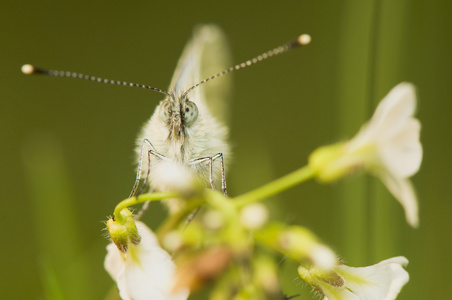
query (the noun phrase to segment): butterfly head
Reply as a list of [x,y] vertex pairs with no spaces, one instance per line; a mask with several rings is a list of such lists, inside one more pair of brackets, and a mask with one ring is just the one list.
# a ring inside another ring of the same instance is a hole
[[160,111],[159,114],[161,121],[168,127],[169,131],[168,139],[177,138],[175,139],[183,138],[185,134],[185,128],[189,127],[196,123],[197,118],[198,120],[199,113],[198,109],[195,103],[191,101],[186,97],[178,97],[171,95],[164,100],[161,104],[159,108]]

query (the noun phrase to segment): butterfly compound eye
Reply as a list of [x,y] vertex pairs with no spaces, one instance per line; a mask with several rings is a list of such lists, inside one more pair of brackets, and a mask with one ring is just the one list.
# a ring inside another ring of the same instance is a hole
[[185,105],[183,107],[183,111],[182,113],[184,124],[188,126],[189,125],[193,124],[197,119],[199,114],[198,109],[195,103],[191,101],[186,101]]

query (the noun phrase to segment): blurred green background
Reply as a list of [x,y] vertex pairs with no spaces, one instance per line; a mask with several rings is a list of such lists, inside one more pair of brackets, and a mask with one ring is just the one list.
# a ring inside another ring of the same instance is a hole
[[[103,236],[103,222],[119,201],[127,196],[134,181],[134,141],[139,128],[151,115],[161,96],[147,91],[58,78],[26,76],[20,73],[20,66],[25,63],[148,84],[166,89],[184,45],[196,23],[215,22],[223,28],[230,40],[234,61],[238,63],[279,45],[305,32],[313,36],[313,44],[234,74],[234,100],[232,104],[231,141],[234,148],[234,159],[227,176],[230,195],[238,195],[304,165],[310,152],[318,146],[353,136],[384,95],[400,81],[411,81],[417,86],[419,94],[418,116],[423,125],[422,138],[425,154],[421,171],[413,178],[420,200],[420,228],[415,230],[406,225],[402,208],[377,181],[366,176],[350,178],[328,187],[310,182],[283,193],[271,201],[277,219],[310,227],[351,266],[370,265],[392,256],[405,255],[410,261],[408,268],[411,278],[398,299],[450,299],[452,236],[450,173],[452,166],[451,152],[452,104],[452,2],[445,0],[419,1],[305,1],[299,0],[264,3],[236,1],[46,1],[1,1],[0,8],[1,177],[0,184],[2,229],[0,291],[1,299],[102,299],[114,285],[102,266],[107,242]],[[284,292],[289,295],[301,293],[300,299],[311,299],[310,289],[296,279],[296,265],[286,261],[281,267]],[[152,227],[158,224],[162,208],[153,204],[147,218]]]

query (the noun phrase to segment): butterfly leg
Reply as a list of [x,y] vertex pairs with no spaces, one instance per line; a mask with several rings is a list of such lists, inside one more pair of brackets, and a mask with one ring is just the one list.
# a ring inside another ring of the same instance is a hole
[[[209,179],[211,187],[211,189],[215,190],[215,188],[213,176],[213,161],[220,157],[221,163],[222,188],[223,191],[225,196],[227,196],[226,187],[225,172],[223,154],[221,153],[217,153],[217,154],[213,156],[203,157],[191,160],[190,165],[194,165],[202,163],[208,161],[209,163]],[[191,222],[199,211],[201,207],[198,207],[188,216],[186,220],[185,225],[186,227]]]
[[195,159],[189,163],[193,165],[198,164],[208,161],[209,161],[209,168],[210,166],[209,175],[209,179],[211,186],[212,189],[215,189],[213,177],[213,162],[217,159],[219,158],[221,163],[221,174],[222,186],[222,190],[225,196],[227,196],[227,191],[225,174],[224,161],[223,155],[222,153],[218,153],[213,156],[203,157]]
[[146,152],[148,152],[148,156],[147,173],[145,180],[145,185],[146,185],[149,177],[151,166],[151,154],[161,159],[166,159],[166,157],[157,152],[152,144],[148,139],[144,139],[142,143],[141,149],[140,156],[137,169],[136,177],[132,190],[129,195],[129,198],[134,196],[141,179],[143,163],[143,156],[147,145],[151,149]]
[[[147,169],[146,176],[139,192],[138,191],[138,195],[143,193],[144,190],[148,184],[150,174],[151,166],[151,154],[161,159],[166,159],[165,156],[157,152],[152,144],[148,139],[144,139],[141,148],[140,156],[137,171],[135,182],[133,186],[132,190],[129,195],[129,198],[134,196],[139,185],[141,180],[142,171],[143,163],[143,158],[146,145],[150,148],[147,152],[147,159],[148,157],[147,165]],[[134,216],[137,221],[141,216],[148,208],[149,202],[145,202],[139,212]]]
[[221,170],[222,188],[223,192],[226,197],[227,197],[227,190],[226,181],[225,172],[224,161],[223,154],[222,153],[218,153],[211,159],[215,160],[216,158],[220,158],[221,166]]
[[207,161],[209,162],[209,181],[212,189],[214,190],[215,188],[213,177],[213,158],[209,156],[207,157],[203,157],[195,159],[193,159],[190,163],[190,165],[195,165],[200,164]]

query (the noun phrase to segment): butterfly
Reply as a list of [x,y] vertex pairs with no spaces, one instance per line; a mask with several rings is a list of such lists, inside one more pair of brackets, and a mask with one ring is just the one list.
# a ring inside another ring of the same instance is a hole
[[[206,84],[198,84],[215,70],[225,70],[230,64],[230,58],[228,45],[225,35],[217,25],[202,25],[195,28],[192,39],[188,42],[184,49],[171,82],[167,96],[159,103],[151,117],[145,124],[137,139],[137,152],[139,159],[137,177],[131,196],[133,195],[142,177],[149,181],[151,190],[160,191],[166,191],[172,189],[185,179],[177,173],[186,174],[190,171],[195,176],[213,189],[221,179],[221,189],[226,193],[225,167],[228,163],[230,156],[230,147],[227,140],[228,134],[227,120],[231,87],[229,76],[218,78]],[[178,205],[172,201],[169,206],[171,211],[178,211]]]
[[[307,34],[303,34],[294,40],[234,66],[227,68],[230,64],[230,58],[228,44],[224,34],[218,26],[210,24],[195,26],[192,39],[185,46],[169,88],[169,92],[147,85],[107,79],[73,72],[43,69],[28,64],[21,67],[24,74],[38,74],[59,77],[77,78],[96,82],[149,89],[165,95],[164,99],[159,103],[151,117],[144,125],[137,139],[138,164],[136,177],[130,197],[143,192],[147,189],[151,191],[170,191],[187,183],[187,179],[195,177],[214,190],[217,182],[221,181],[221,189],[227,196],[225,169],[229,162],[231,151],[227,140],[228,136],[227,120],[231,87],[227,74],[288,51],[293,48],[309,44],[312,38]],[[176,199],[172,199],[167,202],[171,214],[179,211],[183,201]]]

